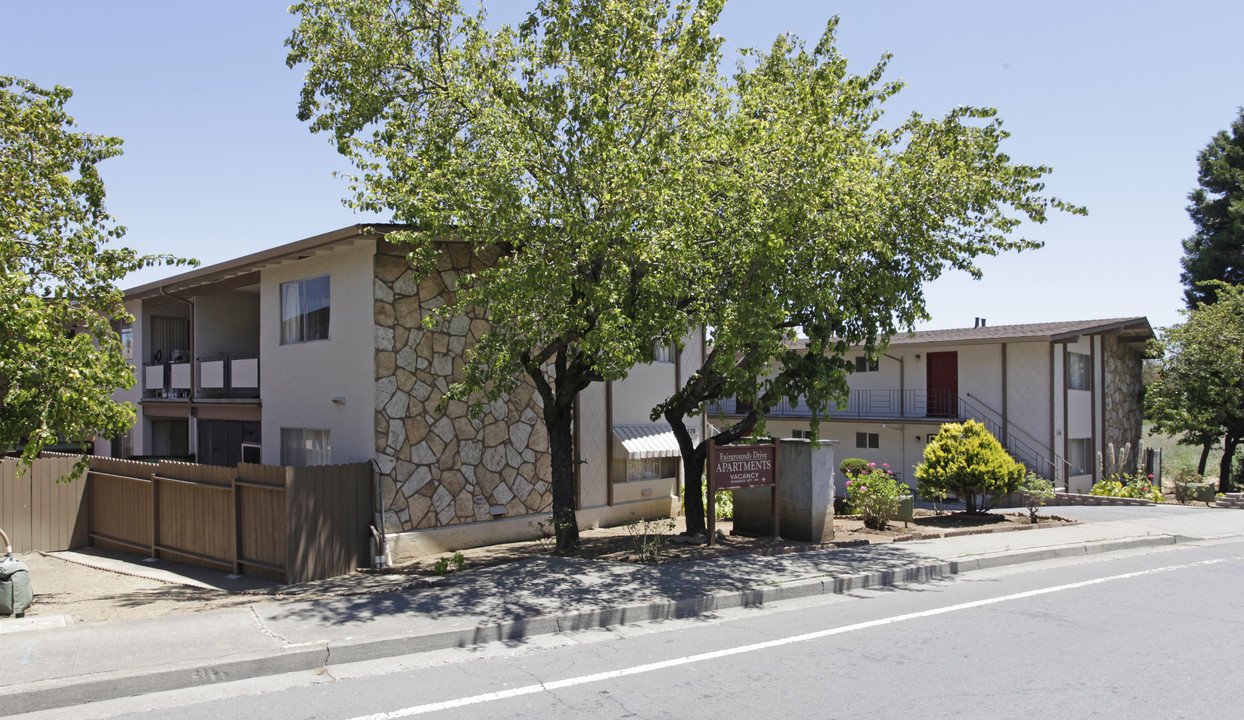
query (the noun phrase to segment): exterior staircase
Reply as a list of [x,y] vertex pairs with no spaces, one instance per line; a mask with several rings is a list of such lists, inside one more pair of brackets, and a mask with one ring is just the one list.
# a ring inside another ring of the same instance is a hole
[[1234,493],[1227,493],[1216,500],[1215,507],[1228,508],[1244,509],[1244,492],[1236,492]]

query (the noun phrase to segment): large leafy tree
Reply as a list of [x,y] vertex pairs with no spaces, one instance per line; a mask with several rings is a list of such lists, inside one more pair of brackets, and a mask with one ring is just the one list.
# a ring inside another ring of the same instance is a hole
[[24,442],[23,458],[28,461],[59,438],[86,441],[94,435],[112,436],[127,430],[135,418],[132,407],[112,401],[111,392],[134,383],[133,370],[124,358],[118,337],[109,322],[130,320],[115,282],[131,271],[158,263],[179,262],[163,256],[140,256],[132,250],[108,245],[125,234],[104,208],[105,192],[96,164],[121,153],[121,139],[79,132],[64,107],[73,92],[63,86],[45,90],[26,80],[0,76],[0,274],[0,449]]
[[1216,302],[1203,302],[1184,313],[1185,322],[1163,330],[1155,348],[1160,354],[1158,377],[1146,390],[1146,409],[1157,431],[1180,435],[1184,444],[1203,444],[1207,438],[1222,439],[1224,450],[1219,470],[1219,491],[1230,491],[1232,458],[1244,438],[1244,285],[1229,285],[1218,281],[1215,286]]
[[712,282],[703,284],[696,306],[713,332],[713,346],[701,367],[653,415],[666,417],[678,438],[684,465],[687,533],[704,531],[704,512],[700,488],[709,438],[694,442],[684,423],[717,400],[734,396],[752,408],[733,426],[714,419],[717,443],[733,442],[757,429],[769,408],[782,398],[805,401],[815,426],[832,401],[844,398],[852,365],[845,356],[854,345],[879,353],[894,333],[926,318],[923,285],[951,267],[980,276],[972,261],[976,256],[1039,247],[1039,243],[1008,236],[1024,218],[1043,223],[1050,208],[1084,212],[1041,194],[1040,178],[1050,169],[1013,163],[999,149],[1007,134],[989,109],[958,108],[936,121],[913,115],[889,130],[879,128],[884,103],[901,89],[901,84],[881,82],[888,56],[864,76],[852,76],[834,45],[836,21],[832,21],[815,48],[808,50],[794,37],[782,36],[767,52],[749,51],[731,86],[734,108],[725,125],[732,142],[722,149],[724,173],[718,205],[722,221],[714,230],[723,242],[711,265]]
[[1244,108],[1241,108],[1230,129],[1218,132],[1198,155],[1198,187],[1190,193],[1188,211],[1195,228],[1194,234],[1183,241],[1184,252],[1181,279],[1186,288],[1185,297],[1189,310],[1204,302],[1213,303],[1217,299],[1218,287],[1205,281],[1218,280],[1233,285],[1244,285]]
[[[428,261],[433,239],[452,235],[498,261],[464,279],[450,313],[471,305],[487,306],[494,328],[475,348],[458,394],[482,402],[508,390],[524,372],[537,386],[550,436],[555,524],[561,551],[577,545],[571,422],[574,398],[592,382],[622,378],[635,363],[649,361],[654,345],[679,342],[695,326],[712,326],[715,350],[681,393],[657,411],[671,419],[692,464],[697,453],[682,421],[712,397],[751,392],[758,400],[799,394],[820,402],[845,388],[843,354],[852,342],[869,342],[920,315],[923,305],[891,301],[948,265],[970,269],[973,255],[1033,244],[1002,239],[1015,221],[1004,217],[1004,205],[1039,220],[1050,201],[1039,197],[1042,169],[1010,164],[996,149],[1004,134],[986,110],[962,109],[935,123],[913,117],[893,131],[875,129],[881,102],[900,86],[881,83],[882,66],[863,78],[849,77],[829,33],[813,53],[786,37],[730,78],[720,76],[720,40],[710,33],[725,0],[542,0],[520,26],[489,30],[483,13],[465,16],[456,1],[307,0],[293,7],[302,20],[289,41],[289,64],[308,66],[299,112],[315,132],[328,132],[358,169],[352,203],[418,227],[404,235],[415,258]],[[797,327],[810,336],[811,352],[789,352]],[[757,393],[755,380],[776,366],[783,369]]]
[[694,248],[714,220],[712,175],[701,176],[718,142],[723,103],[717,90],[719,43],[709,32],[725,0],[670,3],[626,0],[544,0],[519,27],[487,28],[484,14],[464,15],[457,1],[309,0],[292,7],[302,20],[289,40],[289,64],[308,63],[299,114],[317,132],[328,132],[358,168],[353,204],[418,227],[389,239],[408,241],[415,259],[429,260],[432,240],[451,235],[496,261],[489,268],[463,278],[450,313],[472,305],[487,307],[493,328],[472,351],[464,382],[453,390],[479,404],[507,391],[525,373],[537,387],[550,440],[554,524],[559,552],[577,548],[572,424],[574,399],[591,382],[621,378],[636,363],[651,360],[654,345],[682,336],[691,325],[684,285],[703,263]]

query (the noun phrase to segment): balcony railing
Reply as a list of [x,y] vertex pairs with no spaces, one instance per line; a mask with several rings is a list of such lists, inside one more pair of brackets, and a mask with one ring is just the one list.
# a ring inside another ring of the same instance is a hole
[[143,386],[144,398],[153,399],[189,399],[193,385],[191,369],[191,363],[182,361],[145,364],[143,368]]
[[[897,419],[903,418],[920,419],[927,418],[956,419],[960,418],[958,398],[950,391],[931,390],[855,390],[850,392],[847,402],[842,405],[831,404],[825,417],[856,418]],[[783,400],[769,410],[768,418],[809,418],[812,414],[811,409],[801,398],[798,404]],[[712,410],[713,414],[743,414],[750,408],[732,398],[721,402]]]
[[259,359],[255,357],[198,357],[198,382],[195,396],[208,399],[247,398],[258,398],[260,393],[259,372]]

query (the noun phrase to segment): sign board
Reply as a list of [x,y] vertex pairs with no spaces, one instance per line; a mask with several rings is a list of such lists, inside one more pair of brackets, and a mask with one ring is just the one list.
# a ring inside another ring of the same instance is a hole
[[776,445],[757,445],[755,446],[729,446],[716,448],[712,469],[714,490],[731,490],[739,488],[768,486],[774,483],[776,460]]
[[706,515],[708,535],[707,541],[711,546],[715,541],[715,492],[721,490],[734,490],[743,488],[772,487],[773,526],[774,538],[779,536],[779,440],[774,438],[771,444],[763,444],[739,446],[719,446],[711,439],[709,444],[707,480],[708,484]]

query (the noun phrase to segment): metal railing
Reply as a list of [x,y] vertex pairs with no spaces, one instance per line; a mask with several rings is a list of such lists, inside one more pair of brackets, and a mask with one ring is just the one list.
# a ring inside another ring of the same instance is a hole
[[[951,392],[942,390],[905,390],[880,389],[876,390],[854,390],[849,393],[846,403],[840,405],[831,403],[823,417],[886,419],[924,419],[931,418],[952,420],[960,418],[958,398]],[[784,399],[768,410],[767,416],[773,418],[811,418],[812,410],[801,397],[798,402],[793,403]],[[734,415],[748,412],[750,407],[734,398],[727,398],[712,406],[710,410],[712,414]]]
[[148,399],[186,399],[190,397],[193,385],[192,372],[192,364],[187,361],[165,362],[143,364],[143,398]]
[[214,357],[197,357],[198,368],[196,390],[196,397],[208,399],[257,398],[260,392],[259,373],[259,358],[254,356],[239,357],[223,355]]

